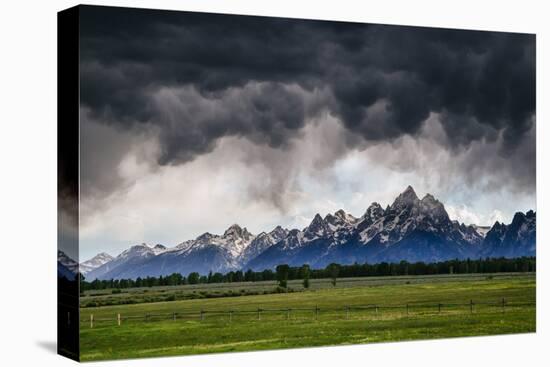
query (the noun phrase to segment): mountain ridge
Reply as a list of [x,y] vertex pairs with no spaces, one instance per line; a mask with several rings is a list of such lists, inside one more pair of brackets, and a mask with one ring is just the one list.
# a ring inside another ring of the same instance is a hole
[[194,239],[185,241],[172,248],[152,248],[144,244],[133,246],[116,257],[87,273],[91,279],[128,278],[165,275],[176,272],[186,274],[195,271],[202,274],[243,269],[263,270],[284,263],[295,266],[306,263],[314,267],[323,267],[332,262],[344,264],[356,262],[398,262],[402,260],[431,262],[459,258],[471,258],[497,256],[531,256],[535,254],[536,224],[536,213],[532,210],[525,213],[517,212],[509,225],[497,222],[490,228],[474,225],[467,225],[451,220],[443,204],[432,195],[427,193],[421,200],[412,187],[408,186],[385,210],[379,203],[373,202],[361,217],[355,217],[341,209],[322,217],[318,212],[313,218],[309,225],[302,229],[287,229],[277,226],[271,231],[255,235],[237,224],[231,225],[221,236],[206,232]]

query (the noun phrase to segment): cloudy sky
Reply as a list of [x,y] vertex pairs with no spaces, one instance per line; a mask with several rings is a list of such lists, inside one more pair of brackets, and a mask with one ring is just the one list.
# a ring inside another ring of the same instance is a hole
[[444,203],[451,217],[466,223],[491,224],[496,220],[509,222],[516,211],[535,209],[535,35],[518,34],[191,13],[84,7],[81,12],[80,47],[81,105],[80,260],[84,260],[103,250],[115,255],[134,244],[144,242],[172,246],[205,232],[219,233],[235,222],[255,233],[270,230],[278,224],[302,229],[316,213],[326,214],[341,208],[359,217],[373,200],[387,206],[409,184],[422,196],[429,191]]

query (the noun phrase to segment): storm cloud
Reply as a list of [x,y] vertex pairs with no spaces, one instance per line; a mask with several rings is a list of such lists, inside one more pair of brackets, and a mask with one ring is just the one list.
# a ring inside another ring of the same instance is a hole
[[[212,153],[229,140],[248,153],[241,160],[263,172],[263,181],[250,181],[245,191],[249,199],[266,201],[283,211],[288,211],[297,194],[298,176],[305,170],[321,179],[327,178],[324,171],[354,152],[366,153],[377,164],[405,173],[414,172],[426,182],[452,180],[486,192],[500,185],[511,191],[533,193],[535,188],[535,35],[525,34],[260,17],[83,6],[81,10],[80,34],[81,122],[86,141],[82,147],[82,192],[85,197],[104,200],[121,190],[130,190],[136,180],[169,167],[184,166]],[[445,157],[435,171],[427,167],[426,158]]]
[[[325,90],[333,97],[323,100],[321,105],[340,118],[346,128],[369,141],[383,141],[417,133],[431,112],[441,112],[445,117],[443,124],[452,145],[468,146],[473,140],[494,139],[497,131],[503,131],[506,142],[502,149],[514,149],[531,127],[535,110],[535,35],[395,26],[257,17],[124,9],[84,8],[81,26],[81,101],[96,114],[113,123],[122,124],[144,123],[161,126],[166,150],[160,158],[160,164],[177,163],[209,151],[218,138],[228,135],[241,135],[282,147],[304,124],[309,113],[317,113],[317,109],[305,110],[303,98],[284,86],[292,83],[308,91]],[[192,89],[213,105],[221,101],[225,113],[199,123],[188,115],[168,115],[151,98],[166,88]],[[230,107],[223,97],[229,91],[240,91],[244,97],[241,105],[238,98]],[[249,83],[266,83],[251,96]]]

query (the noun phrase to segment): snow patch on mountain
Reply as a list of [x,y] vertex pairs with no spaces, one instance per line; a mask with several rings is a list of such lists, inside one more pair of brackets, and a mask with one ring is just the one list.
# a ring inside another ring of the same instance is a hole
[[300,265],[306,263],[315,266],[324,266],[331,262],[347,263],[371,261],[436,261],[448,259],[484,256],[513,256],[525,254],[534,254],[536,222],[535,212],[517,213],[510,226],[497,222],[491,228],[452,221],[442,203],[429,193],[420,200],[412,187],[408,186],[392,203],[385,208],[375,202],[370,205],[362,216],[357,218],[341,209],[324,217],[317,213],[305,228],[288,230],[278,226],[271,231],[254,235],[244,228],[236,224],[231,225],[221,236],[207,232],[192,240],[185,241],[170,249],[160,245],[150,246],[146,244],[132,246],[113,259],[90,271],[89,277],[97,276],[104,279],[120,277],[155,276],[177,272],[184,274],[194,271],[202,273],[253,268],[258,271],[284,263]]
[[114,259],[112,256],[104,252],[102,252],[90,259],[81,263],[79,267],[81,273],[85,275],[91,271],[97,268]]

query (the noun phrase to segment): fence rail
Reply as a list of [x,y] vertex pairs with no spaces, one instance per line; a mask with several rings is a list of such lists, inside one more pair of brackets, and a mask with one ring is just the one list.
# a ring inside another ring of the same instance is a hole
[[292,313],[311,313],[317,321],[321,313],[338,313],[342,312],[342,316],[349,320],[352,312],[373,310],[377,316],[384,310],[401,310],[408,316],[416,310],[429,310],[433,309],[438,314],[454,309],[461,308],[469,309],[469,313],[479,312],[480,306],[493,307],[493,309],[500,309],[501,312],[505,312],[507,308],[516,308],[520,307],[536,306],[536,301],[526,302],[509,302],[503,298],[498,301],[490,302],[474,302],[472,299],[467,302],[451,303],[418,303],[394,304],[382,304],[348,305],[336,307],[323,307],[269,308],[241,309],[241,310],[228,309],[220,310],[207,310],[179,311],[159,313],[148,313],[141,315],[122,315],[120,312],[112,317],[103,317],[97,318],[91,313],[89,320],[81,319],[81,323],[89,322],[89,327],[93,328],[96,323],[103,322],[112,322],[120,326],[126,321],[133,320],[153,321],[166,320],[197,320],[204,321],[208,316],[227,317],[230,322],[233,320],[234,316],[250,314],[255,315],[255,319],[261,320],[263,314],[279,314],[287,320],[291,318]]

